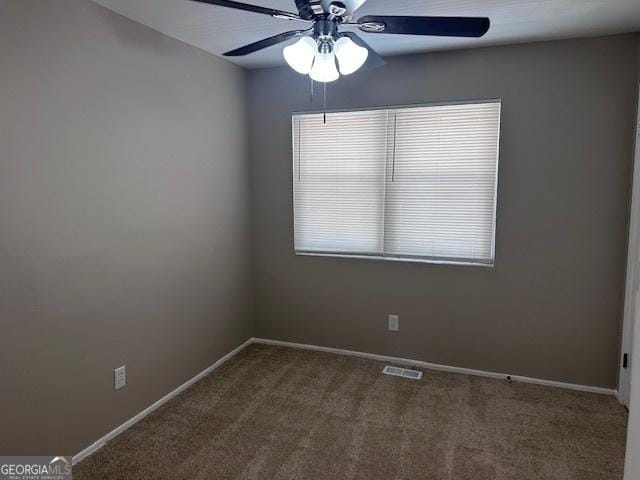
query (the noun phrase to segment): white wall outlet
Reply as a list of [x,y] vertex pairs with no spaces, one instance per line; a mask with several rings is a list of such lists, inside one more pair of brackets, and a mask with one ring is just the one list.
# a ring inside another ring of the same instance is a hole
[[398,332],[399,330],[399,315],[391,314],[389,315],[388,316],[388,330],[391,331]]
[[115,390],[117,390],[125,386],[126,386],[126,366],[122,366],[114,370],[114,382]]

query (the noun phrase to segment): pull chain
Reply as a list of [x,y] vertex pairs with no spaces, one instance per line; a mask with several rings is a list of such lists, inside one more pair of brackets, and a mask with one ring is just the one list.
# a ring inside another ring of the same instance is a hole
[[314,97],[314,80],[310,78],[310,101],[311,105],[313,105]]
[[327,96],[327,84],[325,81],[323,84],[323,123],[326,124],[326,114]]

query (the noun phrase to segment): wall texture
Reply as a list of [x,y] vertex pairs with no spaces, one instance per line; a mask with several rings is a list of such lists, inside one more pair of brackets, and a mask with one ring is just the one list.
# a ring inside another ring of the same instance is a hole
[[[249,247],[249,188],[246,152],[245,72],[224,61],[137,24],[85,0],[0,0],[0,341],[0,451],[4,454],[75,454],[176,387],[246,340],[251,334]],[[113,368],[127,364],[129,385],[124,390],[113,391]]]
[[[359,73],[328,86],[328,108],[352,108],[443,101],[501,98],[503,102],[495,269],[295,256],[293,250],[291,147],[290,113],[321,108],[320,97],[310,106],[309,81],[286,68],[256,70],[250,73],[249,90],[253,207],[254,305],[258,336],[411,358],[438,363],[611,388],[615,388],[621,319],[638,57],[636,34],[598,38],[481,49],[392,58],[379,70]],[[386,332],[386,314],[400,314],[400,333]]]

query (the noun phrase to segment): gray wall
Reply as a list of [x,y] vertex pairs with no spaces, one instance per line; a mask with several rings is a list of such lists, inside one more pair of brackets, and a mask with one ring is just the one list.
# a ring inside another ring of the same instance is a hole
[[[253,205],[254,305],[258,336],[398,356],[445,364],[604,387],[615,387],[621,317],[638,59],[638,36],[630,35],[576,40],[469,50],[393,58],[381,69],[344,78],[328,87],[329,109],[491,98],[503,99],[495,269],[294,256],[293,250],[291,148],[290,114],[294,111],[319,109],[321,100],[309,105],[309,81],[286,68],[252,71],[249,82],[250,128]],[[400,334],[386,332],[387,313],[400,314]]]
[[[83,0],[0,0],[0,341],[0,453],[5,454],[75,454],[217,360],[250,337],[249,201],[245,130],[245,71]],[[127,364],[129,386],[113,392],[113,369],[123,364]]]

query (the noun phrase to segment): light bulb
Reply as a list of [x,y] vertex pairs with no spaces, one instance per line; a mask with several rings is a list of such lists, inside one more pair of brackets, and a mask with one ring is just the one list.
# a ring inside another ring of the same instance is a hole
[[343,36],[336,41],[334,47],[335,54],[337,58],[340,71],[343,75],[348,75],[358,70],[366,62],[368,55],[368,49],[362,47],[354,43],[350,38]]
[[288,46],[283,49],[283,55],[290,67],[299,73],[304,74],[309,74],[317,51],[317,46],[315,40],[307,36],[302,38],[294,44]]
[[323,45],[320,52],[317,53],[309,76],[315,81],[325,83],[334,81],[339,78],[339,73],[336,67],[336,61],[335,54],[329,49],[328,45]]

